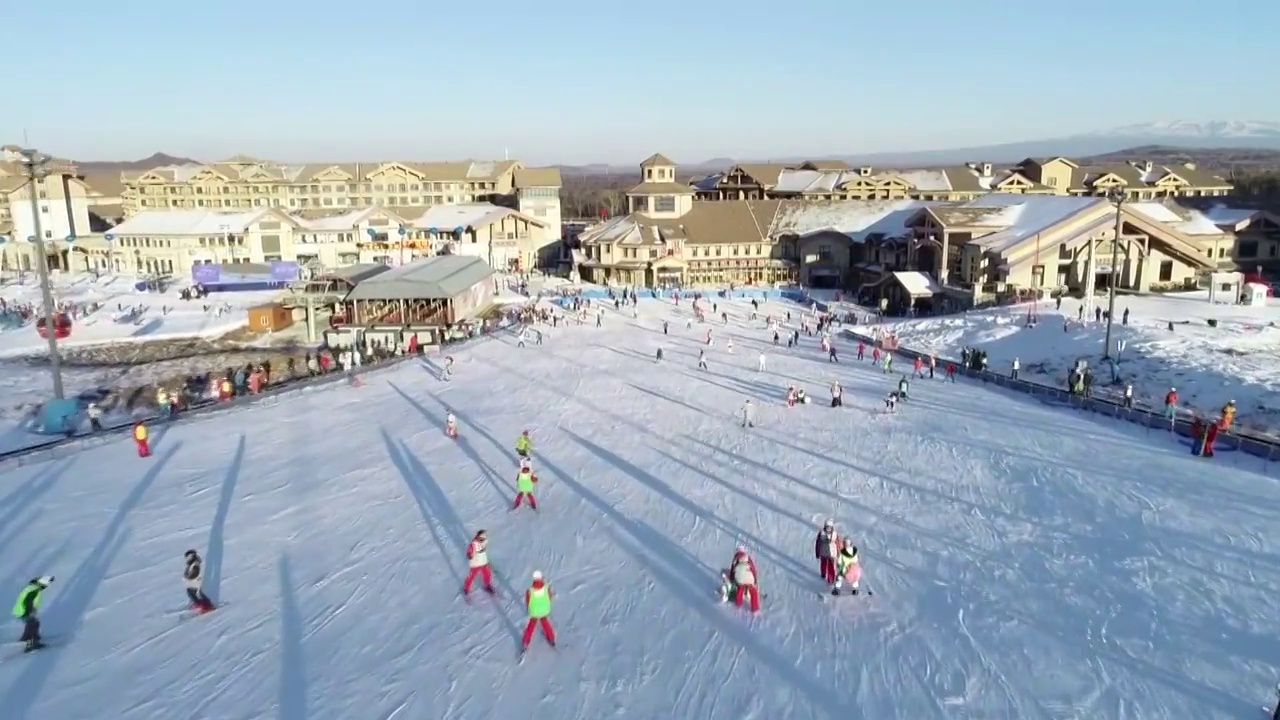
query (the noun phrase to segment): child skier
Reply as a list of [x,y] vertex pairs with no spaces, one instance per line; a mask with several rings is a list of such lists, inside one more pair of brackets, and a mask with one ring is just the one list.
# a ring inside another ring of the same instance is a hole
[[749,555],[744,546],[739,546],[736,551],[730,567],[729,576],[735,586],[734,599],[735,606],[741,607],[745,597],[750,596],[750,608],[753,613],[760,611],[760,596],[757,583],[758,573],[753,560]]
[[20,642],[24,642],[24,652],[30,652],[41,649],[46,646],[40,635],[40,623],[37,612],[39,607],[43,591],[49,587],[54,580],[54,576],[44,576],[31,580],[20,593],[12,611],[13,616],[23,621],[24,627]]
[[149,431],[145,421],[139,421],[134,425],[133,432],[133,436],[135,440],[138,456],[143,458],[151,456],[149,445]]
[[515,449],[517,454],[520,458],[529,459],[533,446],[529,431],[525,430],[518,438],[515,444]]
[[203,592],[202,560],[195,549],[187,550],[184,556],[185,562],[183,576],[191,609],[199,614],[203,614],[214,610],[215,606],[209,598]]
[[819,563],[819,571],[824,581],[829,584],[836,582],[836,557],[840,542],[840,538],[835,528],[833,520],[828,519],[818,532],[815,542],[815,557]]
[[495,590],[492,585],[492,574],[487,557],[487,532],[482,529],[477,532],[467,547],[466,556],[468,560],[469,572],[464,582],[463,589],[463,596],[469,594],[472,582],[478,577],[482,579],[485,591],[490,594],[495,594]]
[[898,396],[898,392],[894,391],[888,394],[885,399],[885,411],[889,413],[895,412]]
[[842,589],[846,584],[851,590],[851,594],[857,595],[859,591],[859,585],[861,572],[857,548],[845,537],[841,542],[840,550],[836,559],[837,575],[831,591],[832,595],[840,595]]
[[747,428],[754,427],[755,419],[754,407],[751,400],[747,399],[745,402],[741,412],[742,418],[742,427]]
[[446,419],[445,433],[447,437],[455,439],[458,437],[457,425],[456,418],[452,412],[448,412]]
[[909,382],[906,376],[904,374],[899,381],[897,387],[897,399],[900,401],[904,401],[908,398]]
[[831,408],[842,407],[842,388],[839,382],[835,380],[831,387]]
[[533,493],[535,485],[538,481],[537,476],[534,475],[531,467],[526,460],[522,464],[516,479],[517,487],[517,493],[514,504],[511,509],[513,511],[519,508],[523,500],[527,499],[530,507],[537,512],[537,504]]
[[543,634],[549,644],[554,648],[556,644],[554,629],[549,620],[552,604],[553,594],[540,571],[535,571],[532,576],[532,583],[525,595],[525,600],[529,618],[522,636],[522,652],[527,651],[536,626],[540,625]]

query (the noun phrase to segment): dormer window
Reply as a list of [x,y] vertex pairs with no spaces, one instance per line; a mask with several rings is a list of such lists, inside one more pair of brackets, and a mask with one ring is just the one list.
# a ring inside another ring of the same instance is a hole
[[860,167],[858,172],[861,177],[870,177],[872,174],[873,168],[869,166],[863,166],[865,167]]
[[982,176],[987,177],[992,176],[992,163],[986,162],[988,163],[982,163],[981,168],[982,172]]
[[645,171],[645,181],[651,181],[654,179],[653,170],[652,168],[647,168]]

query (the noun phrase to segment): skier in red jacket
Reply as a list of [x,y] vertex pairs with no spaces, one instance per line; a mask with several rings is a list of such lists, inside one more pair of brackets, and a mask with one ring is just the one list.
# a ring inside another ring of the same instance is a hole
[[753,613],[760,611],[760,595],[758,587],[758,572],[753,560],[747,552],[745,546],[739,546],[736,551],[730,567],[730,577],[736,588],[734,600],[736,606],[741,607],[745,598],[750,596],[750,608]]

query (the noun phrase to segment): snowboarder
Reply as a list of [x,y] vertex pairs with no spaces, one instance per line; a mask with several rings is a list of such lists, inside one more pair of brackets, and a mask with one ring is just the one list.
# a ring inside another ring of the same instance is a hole
[[517,494],[513,505],[512,510],[519,508],[523,500],[527,499],[530,507],[535,511],[538,509],[535,497],[533,493],[535,485],[538,481],[537,476],[533,472],[529,464],[526,461],[521,467],[516,479],[517,487]]
[[515,450],[518,456],[523,459],[529,459],[532,449],[532,442],[529,431],[525,430],[518,438],[515,444]]
[[755,414],[754,413],[754,407],[750,399],[747,399],[742,409],[742,427],[746,428],[750,428],[754,427]]
[[851,590],[851,594],[855,595],[859,594],[859,585],[861,573],[857,547],[850,542],[847,537],[841,540],[840,549],[836,559],[836,565],[837,575],[831,593],[833,595],[840,595],[842,589],[846,584]]
[[554,648],[556,644],[554,629],[549,619],[552,606],[553,593],[540,571],[535,571],[532,576],[532,583],[525,595],[525,600],[529,618],[522,636],[522,652],[528,649],[536,626],[540,625],[543,634],[547,641]]
[[819,572],[826,583],[834,583],[836,579],[836,564],[835,560],[839,546],[840,538],[836,531],[833,519],[827,519],[822,527],[818,532],[815,542],[815,557],[819,563]]
[[482,529],[477,532],[467,547],[466,554],[468,561],[469,571],[463,586],[463,596],[469,594],[472,583],[478,576],[482,579],[485,591],[490,594],[495,594],[495,590],[492,585],[492,573],[487,556],[487,532]]
[[202,560],[196,550],[191,549],[185,552],[185,565],[183,576],[187,595],[190,601],[190,609],[200,614],[213,611],[215,607],[211,600],[203,592]]
[[452,412],[449,412],[446,417],[445,433],[447,437],[454,439],[458,438],[457,423],[456,418]]
[[149,445],[149,429],[144,421],[138,421],[134,426],[133,431],[133,435],[136,445],[138,456],[143,458],[151,456]]
[[43,576],[32,580],[20,592],[12,612],[13,616],[23,621],[24,627],[20,642],[24,642],[24,652],[31,652],[45,647],[40,634],[40,623],[37,612],[40,604],[43,591],[49,587],[54,581],[54,576]]
[[744,546],[738,546],[731,564],[729,575],[735,587],[734,598],[735,605],[741,607],[745,597],[750,596],[750,608],[752,613],[760,611],[760,596],[757,583],[758,579],[758,573],[753,560],[749,555]]

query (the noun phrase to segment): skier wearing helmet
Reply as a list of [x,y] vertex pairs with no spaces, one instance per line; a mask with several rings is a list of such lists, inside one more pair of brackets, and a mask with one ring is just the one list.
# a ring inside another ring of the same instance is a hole
[[744,546],[738,546],[729,570],[729,576],[735,587],[734,598],[734,604],[741,608],[744,600],[749,596],[751,613],[760,611],[760,595],[758,587],[758,572],[753,560]]
[[858,595],[861,570],[857,548],[846,537],[840,540],[840,549],[836,561],[838,573],[831,591],[831,595],[840,595],[843,587],[848,585],[853,595]]
[[525,430],[518,438],[515,444],[515,449],[518,456],[525,459],[528,459],[532,450],[532,442],[529,431]]
[[185,552],[185,565],[183,576],[187,594],[190,601],[190,606],[193,611],[202,614],[212,611],[215,607],[211,600],[203,593],[202,559],[196,550],[192,549]]
[[37,612],[40,604],[42,594],[54,581],[54,576],[44,576],[30,580],[20,593],[12,611],[13,616],[23,621],[24,627],[20,642],[24,642],[24,652],[31,652],[45,647],[40,634],[40,623]]
[[530,588],[526,591],[525,600],[528,613],[528,620],[522,636],[522,653],[527,650],[532,639],[535,627],[540,625],[543,634],[549,644],[554,648],[556,644],[555,633],[549,619],[552,605],[553,594],[540,571],[535,571],[532,575],[532,582]]
[[824,581],[829,584],[834,583],[837,575],[836,560],[840,540],[832,519],[827,519],[817,535],[815,542],[815,557],[819,563],[819,571]]

